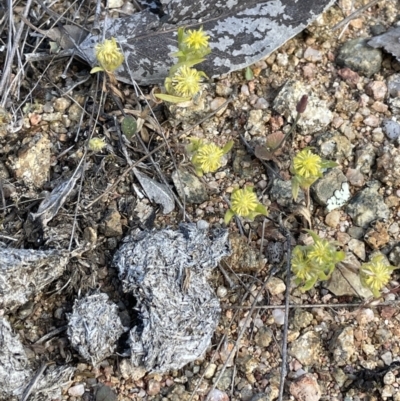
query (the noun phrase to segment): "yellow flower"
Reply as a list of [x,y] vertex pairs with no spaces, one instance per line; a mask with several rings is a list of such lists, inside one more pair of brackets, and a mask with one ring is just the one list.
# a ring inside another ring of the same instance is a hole
[[253,186],[249,186],[242,189],[236,189],[232,192],[231,199],[231,208],[226,212],[224,220],[227,225],[234,215],[235,215],[247,218],[252,221],[256,216],[260,214],[267,215],[268,213],[266,207],[261,204],[258,200],[256,195],[253,191]]
[[321,264],[325,262],[329,261],[330,255],[334,249],[332,245],[326,240],[325,240],[320,239],[320,240],[315,242],[314,245],[312,245],[308,254],[309,259],[314,260],[318,263]]
[[390,281],[391,274],[395,268],[388,263],[383,255],[377,254],[371,258],[370,262],[362,264],[360,275],[361,281],[364,286],[370,289],[374,296],[374,297],[379,298],[381,289]]
[[[96,58],[102,68],[107,72],[111,72],[117,69],[124,61],[124,57],[120,50],[118,46],[115,38],[105,40],[102,44],[97,44],[95,47]],[[97,73],[98,69],[95,71],[91,70]]]
[[184,43],[189,47],[187,48],[193,48],[196,50],[207,47],[208,45],[208,40],[210,37],[206,35],[203,31],[203,27],[202,27],[198,30],[188,30],[188,36],[184,39]]
[[194,95],[200,91],[201,86],[200,82],[201,80],[201,76],[200,72],[195,69],[189,67],[185,65],[178,69],[172,78],[172,86],[178,95],[184,97],[190,97]]
[[104,139],[98,138],[92,138],[91,140],[90,138],[88,145],[90,150],[91,150],[94,152],[98,152],[102,150],[106,145]]
[[312,153],[309,148],[305,148],[294,157],[293,163],[293,167],[294,173],[298,176],[307,178],[312,176],[317,177],[322,176],[322,159],[317,155]]
[[193,164],[201,169],[203,173],[207,173],[216,171],[217,169],[221,167],[221,158],[224,154],[223,149],[219,147],[212,143],[208,144],[205,144],[199,147],[195,155],[193,156],[192,161]]

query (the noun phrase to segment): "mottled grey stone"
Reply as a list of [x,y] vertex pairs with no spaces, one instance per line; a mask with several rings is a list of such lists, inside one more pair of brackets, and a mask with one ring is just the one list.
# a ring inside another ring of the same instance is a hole
[[374,146],[370,143],[366,143],[368,144],[363,144],[362,148],[357,150],[356,153],[356,159],[355,168],[360,170],[362,174],[369,174],[371,170],[371,168],[375,161],[376,155],[376,150]]
[[354,340],[354,333],[352,327],[346,327],[342,330],[336,332],[332,340],[331,339],[330,349],[333,354],[334,361],[336,362],[337,366],[341,366],[345,365],[350,362],[350,360],[355,351]]
[[255,337],[255,342],[258,346],[263,347],[267,347],[272,342],[273,336],[272,330],[268,327],[264,326],[262,326],[257,333]]
[[292,343],[289,350],[289,354],[296,358],[298,361],[304,365],[309,366],[319,362],[320,357],[321,345],[319,335],[313,331],[309,331],[301,336]]
[[332,132],[327,132],[320,135],[316,138],[315,143],[319,155],[324,158],[328,158],[336,160],[339,162],[350,157],[352,153],[353,146],[347,137],[338,133]]
[[396,266],[400,266],[400,244],[396,244],[391,251],[388,258],[392,265]]
[[299,81],[288,81],[279,92],[278,96],[274,100],[273,107],[275,111],[284,116],[290,121],[294,121],[297,115],[296,107],[303,95],[308,95],[308,100],[306,109],[297,123],[300,133],[305,135],[313,133],[322,129],[329,125],[333,118],[333,114],[328,108],[325,101],[322,100],[312,93],[312,89]]
[[209,197],[207,191],[205,184],[195,175],[188,172],[182,169],[178,169],[172,173],[172,179],[179,195],[182,201],[186,202],[188,204],[200,204],[208,200]]
[[349,185],[347,179],[340,169],[331,169],[322,178],[312,185],[311,189],[312,195],[316,202],[323,206],[325,206],[328,212],[342,207],[350,198]]
[[373,185],[360,191],[352,198],[347,206],[346,211],[352,219],[355,225],[365,228],[373,221],[379,219],[388,219],[390,214],[389,208],[385,203],[383,197],[379,194],[377,185]]
[[[276,201],[280,206],[285,207],[291,207],[294,205],[293,202],[292,188],[291,181],[286,181],[275,179],[272,187],[270,193],[270,197],[272,201]],[[303,191],[300,190],[297,199],[296,203],[302,203],[305,199]]]
[[344,44],[339,51],[336,61],[338,65],[349,68],[362,74],[369,77],[376,73],[380,70],[382,62],[382,51],[379,49],[374,49],[368,45],[368,39],[362,38],[358,38],[349,41]]
[[301,309],[299,308],[300,309],[295,309],[295,311],[293,321],[293,326],[297,329],[301,329],[306,327],[309,326],[313,319],[313,315],[309,312]]

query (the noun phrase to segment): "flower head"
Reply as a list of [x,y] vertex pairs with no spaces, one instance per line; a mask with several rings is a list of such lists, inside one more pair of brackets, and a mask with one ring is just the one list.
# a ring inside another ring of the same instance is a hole
[[371,258],[370,262],[362,264],[360,272],[360,276],[362,284],[366,287],[370,289],[373,294],[376,298],[380,296],[380,292],[382,288],[389,282],[391,275],[395,267],[390,265],[382,254],[376,254]]
[[200,147],[197,152],[192,159],[192,163],[199,166],[204,173],[213,172],[217,170],[217,169],[221,167],[221,158],[223,155],[223,150],[211,142],[210,144],[206,144]]
[[98,152],[102,150],[106,145],[104,139],[100,138],[92,138],[91,140],[90,138],[88,145],[90,150],[91,150],[94,152]]
[[191,139],[191,144],[186,148],[188,152],[193,154],[192,158],[191,160],[196,169],[197,174],[201,176],[205,173],[213,172],[221,167],[221,159],[223,155],[229,152],[233,145],[233,141],[229,141],[222,149],[213,143],[205,143],[200,139]]
[[295,174],[301,177],[308,177],[312,176],[317,177],[322,176],[322,161],[321,157],[313,153],[310,148],[306,148],[301,151],[294,157],[293,164],[293,169]]
[[172,86],[175,91],[179,96],[186,97],[191,97],[200,91],[201,85],[201,73],[195,69],[189,67],[183,64],[172,77]]
[[189,47],[187,48],[193,48],[196,50],[208,47],[208,39],[211,38],[202,31],[203,27],[202,27],[198,30],[188,30],[188,33],[186,37],[183,42]]
[[231,207],[225,215],[225,223],[228,224],[232,217],[235,215],[247,218],[252,221],[256,216],[260,214],[267,215],[268,213],[266,207],[261,204],[258,200],[256,195],[253,191],[253,186],[248,186],[243,189],[236,189],[232,192],[231,199]]
[[[118,46],[115,37],[110,39],[106,39],[103,43],[95,45],[95,50],[96,58],[103,70],[108,72],[112,72],[118,68],[124,61],[124,57],[120,50]],[[94,72],[98,71],[98,69],[95,71]]]

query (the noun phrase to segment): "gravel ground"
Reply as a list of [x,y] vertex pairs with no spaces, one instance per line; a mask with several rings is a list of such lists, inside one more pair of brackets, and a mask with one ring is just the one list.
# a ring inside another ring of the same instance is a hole
[[[400,322],[397,291],[399,287],[397,271],[378,301],[361,284],[356,271],[377,252],[385,254],[393,266],[400,266],[399,220],[400,216],[400,116],[400,63],[391,54],[369,47],[364,39],[384,32],[398,20],[399,1],[389,0],[378,2],[340,30],[331,29],[351,11],[352,1],[343,0],[323,14],[314,24],[265,59],[252,66],[253,78],[247,81],[242,70],[207,83],[196,109],[155,105],[155,115],[164,126],[170,148],[155,151],[152,157],[170,184],[177,165],[187,190],[185,209],[190,221],[206,220],[211,227],[221,227],[233,188],[253,185],[261,202],[268,207],[270,220],[260,217],[239,227],[233,219],[229,226],[232,255],[210,274],[209,281],[221,303],[221,317],[205,355],[181,369],[159,374],[132,365],[125,354],[127,337],[120,340],[114,353],[95,367],[72,348],[64,328],[76,298],[100,288],[117,305],[122,324],[131,328],[138,316],[132,312],[136,301],[122,291],[113,257],[123,237],[150,219],[154,228],[176,227],[183,219],[178,207],[168,215],[144,197],[127,161],[126,154],[134,161],[144,156],[138,141],[128,143],[125,156],[118,144],[118,132],[110,125],[113,115],[121,122],[122,115],[115,101],[108,96],[94,135],[105,139],[106,147],[99,153],[88,152],[83,177],[43,233],[30,229],[27,215],[36,211],[41,199],[75,171],[85,151],[87,139],[94,127],[90,115],[99,111],[94,100],[102,89],[94,90],[92,77],[74,87],[88,77],[88,68],[74,61],[65,79],[59,78],[65,67],[65,60],[52,62],[32,96],[18,111],[16,104],[6,104],[5,121],[13,110],[12,128],[0,124],[0,173],[3,199],[1,240],[9,247],[32,249],[71,249],[70,240],[73,232],[73,248],[88,247],[72,258],[53,283],[16,310],[0,310],[20,338],[33,372],[48,361],[60,366],[69,364],[76,369],[59,397],[41,398],[59,400],[92,400],[223,401],[227,400],[264,401],[277,399],[280,379],[286,283],[285,255],[287,245],[277,223],[281,215],[291,233],[291,246],[307,243],[309,237],[301,231],[308,226],[299,208],[304,205],[304,197],[294,203],[291,198],[290,163],[298,151],[309,145],[324,158],[337,161],[338,167],[329,171],[312,187],[310,213],[312,228],[323,238],[334,240],[348,256],[329,281],[320,283],[304,294],[291,279],[288,342],[288,373],[283,400],[400,400],[399,354]],[[198,180],[184,155],[184,147],[193,136],[222,145],[233,139],[234,147],[219,170]],[[306,93],[310,102],[294,133],[272,165],[283,179],[277,179],[248,150],[240,137],[251,147],[264,144],[269,133],[288,132],[294,120],[297,100]],[[156,124],[140,107],[132,87],[119,83],[126,112],[146,120],[140,136],[151,151],[162,143]],[[22,94],[37,80],[45,64],[38,62],[21,84]],[[221,109],[190,130],[185,130],[223,105]],[[46,340],[41,337],[54,330],[55,334]],[[256,299],[258,303],[253,313],[249,312]],[[355,9],[367,2],[355,1]],[[145,96],[152,88],[143,88]]]

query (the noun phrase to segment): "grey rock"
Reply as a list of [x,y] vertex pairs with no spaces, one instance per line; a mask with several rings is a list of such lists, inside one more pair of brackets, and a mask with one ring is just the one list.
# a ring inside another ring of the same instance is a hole
[[352,153],[353,146],[347,137],[338,133],[331,132],[327,132],[320,135],[316,138],[315,143],[319,155],[324,158],[328,158],[336,160],[340,162],[350,157]]
[[395,266],[400,266],[400,244],[396,244],[392,249],[389,254],[388,258],[391,264]]
[[343,366],[350,362],[351,358],[355,351],[354,338],[354,332],[352,327],[346,327],[342,330],[336,332],[332,340],[331,339],[330,349],[333,355],[334,360],[337,366]]
[[289,354],[296,358],[300,363],[307,366],[311,366],[316,363],[318,363],[320,359],[321,345],[319,335],[313,331],[309,331],[301,336],[292,343],[289,350]]
[[340,169],[332,169],[326,173],[323,177],[311,186],[313,198],[320,204],[326,206],[326,210],[330,212],[343,206],[350,198],[349,183],[348,185],[347,179]]
[[389,95],[394,98],[399,97],[400,97],[400,74],[392,74],[392,75],[388,77],[387,83],[388,91]]
[[362,238],[364,234],[364,230],[361,227],[353,226],[347,230],[347,233],[353,238],[358,239]]
[[362,241],[352,238],[348,243],[348,247],[351,252],[352,252],[359,258],[363,261],[365,261],[366,255],[365,247],[365,243]]
[[[286,181],[275,179],[270,192],[270,197],[272,201],[276,201],[280,206],[285,207],[292,207],[294,206],[292,198],[292,188],[291,181]],[[302,203],[305,199],[303,191],[299,191],[298,197],[297,199],[297,203]]]
[[360,191],[352,198],[347,206],[346,211],[352,219],[355,225],[365,228],[373,221],[379,219],[388,219],[390,215],[389,207],[385,203],[383,198],[377,191],[377,185],[373,184],[371,186]]
[[306,109],[299,120],[297,126],[302,134],[304,135],[313,133],[322,129],[329,125],[333,118],[333,114],[327,107],[325,102],[312,93],[312,90],[299,81],[288,81],[279,92],[278,96],[274,99],[273,108],[280,114],[286,117],[290,122],[295,120],[297,113],[296,108],[297,104],[303,95],[308,94],[308,101]]
[[122,359],[121,363],[119,364],[119,368],[121,376],[126,380],[131,379],[132,381],[136,381],[142,379],[146,374],[146,369],[142,366],[136,367],[131,364],[130,360],[125,358],[126,359]]
[[357,150],[356,153],[356,159],[355,168],[360,170],[362,174],[368,174],[371,172],[371,168],[375,161],[376,154],[376,150],[374,146],[370,143],[366,143],[362,148]]
[[273,336],[272,330],[268,327],[264,326],[262,326],[258,331],[256,335],[255,336],[255,342],[258,346],[263,347],[268,347],[271,342],[272,342]]
[[389,98],[387,101],[387,103],[392,114],[393,115],[399,115],[400,113],[400,97],[395,97],[397,98]]
[[182,169],[177,169],[172,174],[172,179],[179,195],[182,201],[184,201],[189,204],[200,204],[208,200],[209,198],[205,184],[195,175],[188,172]]
[[114,392],[110,386],[104,385],[100,385],[97,390],[96,392],[95,399],[97,401],[117,401],[118,397],[116,393]]
[[362,38],[358,38],[349,41],[344,44],[339,51],[336,61],[338,65],[349,68],[362,74],[369,77],[380,71],[382,60],[382,50],[371,48],[368,44],[368,39]]
[[305,328],[306,327],[310,325],[310,324],[313,320],[313,316],[310,312],[303,310],[300,308],[296,309],[295,310],[293,321],[293,324],[294,328],[299,329]]

